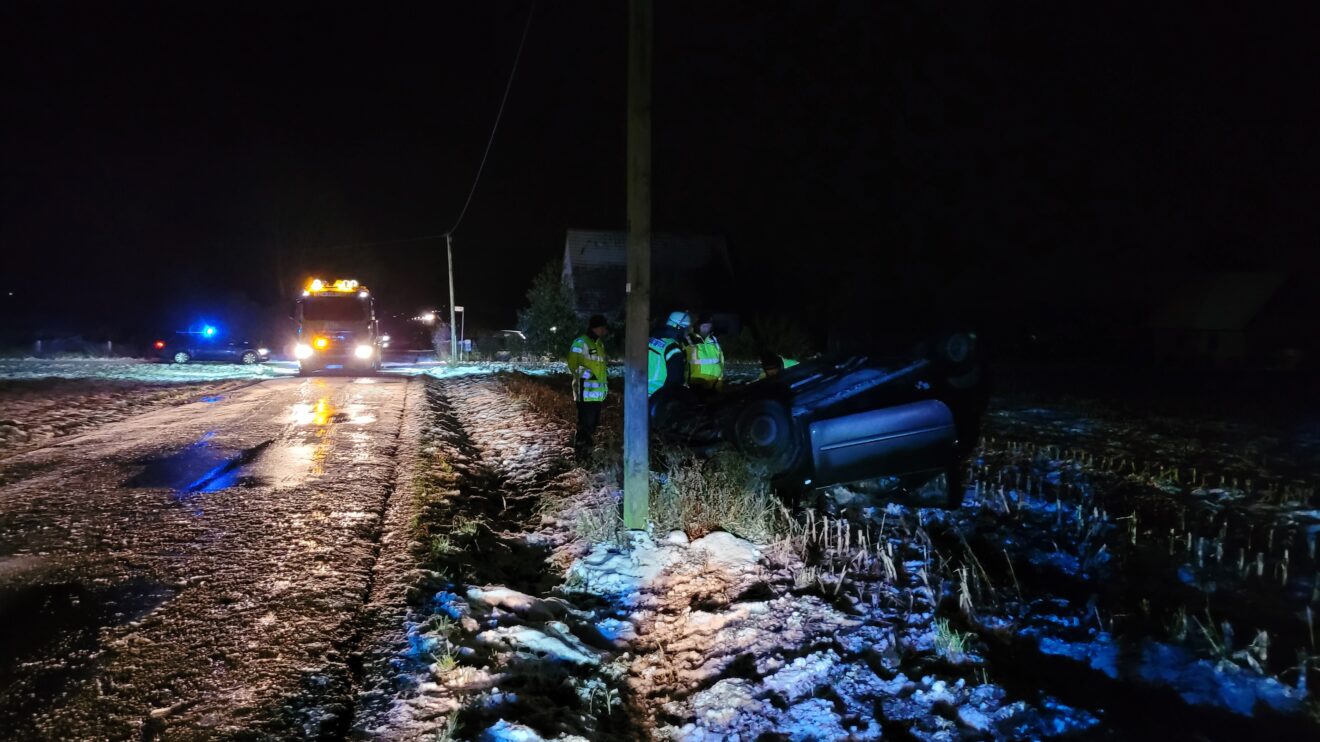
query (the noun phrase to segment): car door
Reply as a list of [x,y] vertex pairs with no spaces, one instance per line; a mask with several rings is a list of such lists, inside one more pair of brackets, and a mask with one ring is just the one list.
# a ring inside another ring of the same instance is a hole
[[225,351],[225,345],[222,341],[210,340],[201,337],[195,344],[197,352],[194,356],[200,360],[213,361],[222,361],[227,359],[227,355]]
[[203,339],[199,339],[191,344],[191,353],[194,359],[200,361],[208,361],[215,360],[215,348],[213,343],[208,343]]

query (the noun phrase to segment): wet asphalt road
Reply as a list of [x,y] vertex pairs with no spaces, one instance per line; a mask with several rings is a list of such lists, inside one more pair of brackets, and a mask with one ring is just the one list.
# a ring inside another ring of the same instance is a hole
[[0,550],[0,731],[13,738],[208,738],[242,736],[338,737],[351,716],[357,615],[371,587],[383,516],[392,493],[405,409],[413,382],[401,377],[349,378],[272,379],[225,394],[147,413],[0,462]]

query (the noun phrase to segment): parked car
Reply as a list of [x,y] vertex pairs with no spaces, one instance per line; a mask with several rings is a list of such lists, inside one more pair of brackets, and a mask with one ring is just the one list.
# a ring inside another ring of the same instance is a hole
[[974,333],[958,333],[929,340],[910,353],[889,357],[856,356],[802,362],[775,375],[709,399],[683,391],[651,399],[652,427],[663,437],[701,450],[729,446],[768,466],[778,489],[795,496],[811,489],[894,476],[912,490],[943,474],[949,478],[949,507],[961,505],[963,468],[979,438],[981,421],[988,400],[986,379]]
[[251,365],[269,360],[270,350],[243,340],[235,340],[221,336],[217,331],[209,327],[197,332],[176,332],[171,340],[160,339],[154,342],[153,347],[155,354],[163,360],[181,364],[196,361],[216,361]]

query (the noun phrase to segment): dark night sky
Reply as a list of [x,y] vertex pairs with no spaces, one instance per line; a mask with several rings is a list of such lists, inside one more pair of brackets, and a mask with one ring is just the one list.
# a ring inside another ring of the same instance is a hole
[[[1172,274],[1193,271],[1305,268],[1318,235],[1315,10],[1063,4],[987,7],[975,3],[783,2],[730,4],[656,1],[654,219],[657,230],[724,234],[739,276],[728,301],[744,312],[799,311],[819,328],[838,316],[890,318],[925,312],[1005,316],[1031,306],[1078,312],[1139,305]],[[0,159],[2,286],[58,322],[97,320],[106,332],[131,332],[236,292],[270,305],[311,270],[358,276],[406,310],[444,300],[442,241],[357,245],[443,232],[457,216],[485,145],[530,3],[525,1],[356,8],[275,3],[7,3],[0,18],[6,76]],[[477,324],[508,326],[535,271],[562,251],[564,229],[624,226],[626,2],[547,2],[539,4],[505,115],[472,207],[455,236],[459,297]]]

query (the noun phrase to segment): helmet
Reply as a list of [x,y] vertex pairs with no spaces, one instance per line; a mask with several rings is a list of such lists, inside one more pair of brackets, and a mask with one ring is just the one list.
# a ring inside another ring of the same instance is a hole
[[688,329],[691,325],[691,321],[687,312],[683,311],[674,311],[669,315],[667,324],[671,327],[679,329]]

